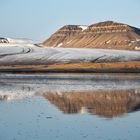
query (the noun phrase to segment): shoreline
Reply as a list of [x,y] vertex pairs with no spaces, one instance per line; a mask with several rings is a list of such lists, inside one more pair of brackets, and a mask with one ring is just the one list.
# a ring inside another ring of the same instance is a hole
[[73,63],[59,64],[41,65],[6,65],[0,66],[0,72],[3,73],[140,73],[140,61],[130,61],[126,62],[113,62],[95,63],[84,62],[78,63]]
[[25,69],[21,68],[23,69],[18,68],[6,69],[1,69],[0,67],[0,73],[140,73],[140,68],[138,69],[130,69],[126,68],[122,69],[83,69],[85,68],[81,69],[83,68],[79,69],[37,69],[23,68]]

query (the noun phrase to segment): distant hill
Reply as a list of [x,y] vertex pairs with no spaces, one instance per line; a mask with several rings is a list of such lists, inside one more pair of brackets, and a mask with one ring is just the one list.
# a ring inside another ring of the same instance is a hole
[[35,43],[33,41],[29,39],[26,39],[22,38],[24,39],[18,38],[10,38],[0,37],[0,43],[3,44],[28,44],[32,43],[30,44]]
[[9,43],[8,39],[6,38],[0,37],[0,43]]
[[140,29],[130,26],[126,24],[118,23],[111,21],[106,21],[104,22],[100,22],[89,26],[73,25],[67,25],[61,28],[56,32],[48,39],[43,42],[42,44],[48,47],[55,47],[74,48],[96,48],[101,49],[99,48],[106,49],[115,49],[134,50],[140,50]]

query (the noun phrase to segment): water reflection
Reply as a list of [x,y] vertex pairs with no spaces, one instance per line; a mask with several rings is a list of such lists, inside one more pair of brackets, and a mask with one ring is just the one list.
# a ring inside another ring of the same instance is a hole
[[126,113],[132,112],[137,110],[140,109],[140,91],[137,91],[133,89],[134,90],[111,90],[107,91],[101,90],[103,91],[77,92],[70,92],[58,93],[60,92],[52,93],[44,93],[41,95],[50,101],[50,102],[56,106],[62,111],[65,113],[70,113],[68,114],[75,113],[84,113],[89,112],[90,114],[94,114],[108,118],[122,115]]
[[140,81],[140,76],[128,75],[129,76],[103,75],[99,76],[99,75],[56,75],[49,76],[43,75],[36,76],[28,75],[18,75],[13,77],[12,75],[6,75],[0,77],[0,101],[8,101],[27,98],[34,96],[39,96],[43,97],[52,104],[64,113],[70,114],[77,113],[84,113],[95,114],[101,117],[110,118],[123,115],[140,109],[140,89],[139,85]]

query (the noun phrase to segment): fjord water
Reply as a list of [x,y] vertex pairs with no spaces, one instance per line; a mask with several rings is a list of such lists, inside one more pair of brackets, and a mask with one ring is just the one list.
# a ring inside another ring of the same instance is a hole
[[0,74],[0,140],[47,140],[82,140],[112,140],[140,140],[140,120],[139,122],[140,114],[140,74]]

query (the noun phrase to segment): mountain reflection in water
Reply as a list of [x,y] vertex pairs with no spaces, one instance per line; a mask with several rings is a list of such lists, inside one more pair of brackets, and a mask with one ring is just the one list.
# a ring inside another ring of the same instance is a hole
[[77,113],[87,113],[97,115],[101,117],[110,118],[124,115],[124,114],[136,111],[140,109],[140,89],[139,85],[140,81],[140,76],[136,76],[120,77],[118,75],[118,78],[107,75],[104,75],[100,77],[96,76],[92,76],[92,75],[87,78],[87,76],[73,76],[66,76],[60,75],[60,77],[56,76],[49,77],[45,76],[25,76],[21,75],[14,78],[10,76],[1,76],[0,81],[0,101],[8,101],[32,97],[34,96],[38,97],[39,96],[44,97],[48,101],[55,106],[64,113],[68,114]]
[[44,93],[41,95],[50,101],[50,102],[56,106],[62,111],[65,113],[71,114],[72,113],[82,113],[89,112],[90,114],[94,114],[108,118],[122,115],[126,113],[132,112],[137,110],[140,109],[140,92],[138,92],[134,90],[121,90],[115,91],[117,90],[113,90],[111,91],[96,91],[76,92],[54,93]]

